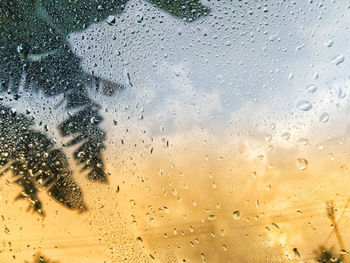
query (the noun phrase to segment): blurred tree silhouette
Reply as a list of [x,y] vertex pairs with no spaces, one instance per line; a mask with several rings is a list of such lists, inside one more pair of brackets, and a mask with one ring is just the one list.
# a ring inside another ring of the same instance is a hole
[[[99,104],[88,97],[89,85],[104,85],[106,94],[110,95],[121,86],[85,73],[80,66],[80,59],[72,51],[66,38],[72,32],[82,30],[93,23],[101,21],[111,15],[120,14],[125,8],[126,0],[7,0],[1,0],[0,5],[0,77],[1,81],[0,92],[7,92],[18,98],[20,82],[24,80],[24,87],[32,87],[36,91],[40,90],[47,96],[63,95],[66,101],[66,110],[80,108],[77,112],[71,115],[58,127],[62,136],[73,136],[67,146],[80,145],[74,153],[74,158],[87,172],[87,176],[89,180],[107,183],[102,155],[106,133],[98,127],[103,119],[99,112]],[[52,196],[67,207],[75,209],[85,209],[81,191],[75,184],[71,176],[65,154],[60,150],[54,148],[54,143],[44,135],[29,128],[31,124],[23,115],[11,116],[10,109],[1,106],[1,138],[6,144],[1,144],[1,165],[11,164],[6,170],[11,169],[17,181],[24,189],[19,198],[28,197],[34,210],[42,213],[42,205],[37,196],[38,184],[48,188]],[[149,0],[150,3],[174,16],[190,22],[211,11],[197,0]],[[13,132],[13,136],[18,132],[16,139],[8,136],[9,131]],[[75,194],[67,193],[75,188]],[[47,153],[47,157],[39,157]],[[59,165],[55,167],[56,159]],[[34,143],[35,147],[28,147]],[[73,199],[78,201],[73,204]]]
[[333,248],[328,249],[324,247],[321,246],[314,252],[317,258],[317,262],[324,263],[340,263],[344,262],[343,260],[343,256],[341,255],[336,255]]
[[[57,261],[51,261],[40,254],[37,254],[35,257],[33,262],[31,263],[60,263]],[[26,263],[30,263],[27,261],[23,262]]]
[[15,182],[23,187],[23,191],[18,195],[17,199],[27,198],[30,202],[31,206],[29,207],[42,214],[42,205],[37,195],[39,185],[43,188],[47,188],[50,195],[62,204],[71,209],[86,210],[81,191],[74,181],[65,156],[63,152],[58,149],[54,149],[54,142],[45,135],[30,128],[33,122],[24,116],[16,113],[13,109],[6,108],[0,105],[0,137],[1,141],[0,150],[0,166],[4,168],[0,176],[6,172],[11,170],[16,179]]

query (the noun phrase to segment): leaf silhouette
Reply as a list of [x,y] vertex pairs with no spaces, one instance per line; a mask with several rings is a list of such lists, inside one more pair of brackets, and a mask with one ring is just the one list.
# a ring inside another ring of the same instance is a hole
[[59,202],[68,208],[82,211],[86,209],[81,190],[73,180],[71,171],[69,169],[67,159],[62,151],[54,148],[54,142],[46,137],[46,135],[32,129],[33,122],[24,116],[16,113],[14,110],[0,105],[0,136],[1,140],[0,149],[0,164],[2,168],[5,168],[1,175],[11,170],[16,183],[22,187],[23,191],[18,195],[17,199],[27,199],[31,202],[29,208],[41,214],[44,214],[41,202],[38,197],[39,188],[46,188],[49,194]]
[[202,4],[201,4],[199,0],[149,0],[149,2],[169,13],[175,17],[185,19],[190,22],[194,20],[203,15],[207,15],[210,11],[210,9]]
[[83,142],[74,153],[74,158],[83,165],[82,171],[89,170],[87,178],[91,180],[106,183],[107,181],[103,167],[103,162],[101,154],[104,148],[105,132],[100,129],[97,125],[102,121],[102,117],[98,113],[99,107],[97,104],[89,103],[84,108],[75,114],[70,116],[66,121],[59,125],[59,129],[64,137],[65,136],[75,135],[76,137],[69,142],[67,146],[71,146]]
[[326,248],[322,246],[321,246],[316,250],[315,249],[314,253],[317,258],[317,262],[324,263],[329,263],[333,262],[338,263],[344,262],[344,258],[343,255],[337,255],[334,250],[334,248]]
[[[36,254],[34,257],[34,259],[32,263],[60,263],[56,261],[52,261],[45,257],[40,254]],[[26,263],[30,263],[27,261],[23,262]]]
[[[89,180],[107,183],[102,153],[105,147],[104,142],[107,134],[98,127],[103,119],[99,112],[100,106],[88,97],[88,91],[90,84],[102,84],[102,92],[107,95],[112,95],[121,85],[113,83],[86,73],[82,69],[80,65],[81,59],[73,53],[67,39],[70,33],[82,30],[92,24],[105,19],[110,15],[117,15],[124,11],[127,0],[25,0],[1,0],[0,8],[0,92],[10,91],[17,97],[21,81],[24,81],[24,87],[31,87],[42,92],[48,96],[64,95],[66,103],[66,109],[74,111],[58,128],[62,136],[68,136],[73,137],[67,146],[79,145],[73,157],[86,173]],[[9,109],[1,106],[3,122],[9,122],[8,127],[1,125],[1,133],[5,136],[7,132],[19,131],[18,137],[12,141],[7,136],[6,143],[12,146],[7,149],[11,155],[3,159],[3,166],[12,161],[10,168],[17,179],[17,183],[22,185],[24,192],[18,198],[27,198],[32,201],[32,206],[35,211],[41,211],[42,205],[37,196],[37,183],[43,181],[43,187],[48,187],[52,196],[67,207],[74,209],[85,209],[81,192],[72,179],[65,156],[62,151],[53,148],[54,144],[45,135],[30,129],[31,122],[22,115],[9,116]],[[152,4],[176,17],[184,19],[188,22],[193,21],[199,17],[211,11],[198,0],[147,0]],[[44,148],[47,152],[48,157],[40,157]],[[68,189],[75,189],[70,195]],[[18,123],[14,122],[12,118],[17,119]],[[34,147],[29,146],[34,143]]]

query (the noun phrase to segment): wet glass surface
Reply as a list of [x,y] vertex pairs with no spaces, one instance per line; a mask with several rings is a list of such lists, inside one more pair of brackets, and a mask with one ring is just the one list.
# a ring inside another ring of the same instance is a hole
[[349,150],[349,42],[350,6],[346,0],[320,1],[298,1],[122,0],[1,0],[0,6],[0,262],[114,263],[119,262],[350,262],[349,207],[350,197]]

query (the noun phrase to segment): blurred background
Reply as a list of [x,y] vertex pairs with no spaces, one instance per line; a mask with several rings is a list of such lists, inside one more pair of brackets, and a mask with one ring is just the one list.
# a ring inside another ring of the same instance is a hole
[[[211,10],[207,15],[188,23],[169,14],[144,1],[131,0],[126,3],[124,11],[68,35],[69,45],[80,61],[83,71],[107,81],[114,93],[107,97],[100,85],[88,90],[89,97],[99,104],[103,119],[99,127],[106,132],[105,149],[102,153],[109,184],[92,182],[80,175],[80,167],[72,156],[76,147],[65,149],[74,179],[82,190],[88,210],[81,213],[67,209],[44,191],[40,191],[39,196],[45,208],[45,217],[26,211],[28,202],[14,200],[21,190],[20,186],[13,185],[11,174],[7,173],[0,177],[1,262],[59,262],[63,263],[118,262],[315,262],[349,262],[350,239],[349,227],[350,223],[349,124],[349,43],[350,6],[348,1],[200,1]],[[13,101],[12,94],[5,93],[1,98],[1,104],[35,119],[34,129],[44,132],[59,146],[68,145],[73,136],[61,137],[57,127],[79,108],[67,111],[65,95],[49,96],[42,91],[29,91],[20,85],[21,97]]]

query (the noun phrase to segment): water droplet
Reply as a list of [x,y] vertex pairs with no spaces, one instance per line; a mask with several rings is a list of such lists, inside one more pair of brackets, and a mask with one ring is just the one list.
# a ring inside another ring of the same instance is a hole
[[315,93],[317,91],[317,87],[313,84],[309,84],[311,85],[307,85],[305,89],[306,89],[307,92],[311,93]]
[[172,193],[175,197],[177,195],[177,191],[174,187],[174,189],[172,189]]
[[305,146],[309,144],[309,140],[306,138],[300,138],[297,142],[302,145],[306,145]]
[[277,224],[273,222],[272,225],[278,229],[280,229],[280,228]]
[[334,43],[333,40],[330,40],[328,41],[323,44],[327,47],[332,47]]
[[327,112],[323,112],[325,113],[322,113],[319,119],[319,121],[324,123],[328,122],[329,118],[329,114]]
[[133,87],[133,84],[132,84],[130,75],[127,71],[126,73],[125,76],[126,74],[126,78],[127,84],[131,87]]
[[257,175],[256,171],[253,171],[252,176],[255,180],[257,176]]
[[114,16],[109,16],[106,21],[110,26],[112,26],[116,25],[116,17]]
[[342,54],[338,56],[333,59],[332,62],[333,64],[338,65],[344,62],[345,58],[344,59],[344,54],[343,56]]
[[298,107],[296,108],[302,111],[308,111],[312,108],[312,104],[308,101],[304,100],[302,100],[298,102],[296,106]]
[[270,135],[266,135],[265,138],[266,141],[269,142],[272,140],[272,136]]
[[346,96],[346,92],[341,88],[339,88],[338,93],[338,98],[340,99],[344,99]]
[[345,249],[341,249],[340,252],[340,254],[344,255],[347,254],[348,256],[349,252],[348,253]]
[[348,175],[349,173],[348,167],[345,165],[341,165],[341,170],[343,175]]
[[308,165],[308,161],[306,159],[302,158],[297,158],[297,163],[296,161],[297,168],[301,170],[305,170],[306,169]]
[[210,215],[207,217],[209,218],[207,219],[212,221],[216,219],[216,215]]
[[222,246],[224,251],[227,251],[227,247],[224,243]]
[[164,206],[161,206],[158,210],[161,212],[168,214],[170,213],[170,212],[168,208]]
[[282,134],[281,137],[285,140],[289,140],[291,136],[289,132],[286,132]]
[[239,220],[241,217],[240,211],[237,210],[233,212],[233,217],[235,220]]
[[336,257],[331,257],[330,260],[332,262],[337,262],[338,260],[338,258]]
[[300,254],[297,248],[293,248],[293,251],[298,258],[300,258]]

